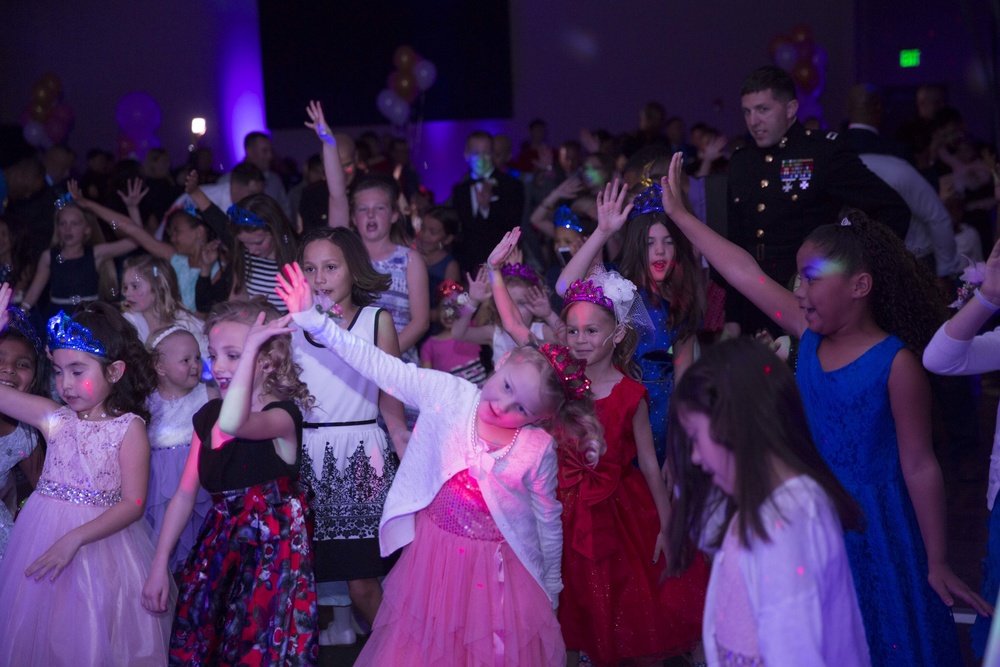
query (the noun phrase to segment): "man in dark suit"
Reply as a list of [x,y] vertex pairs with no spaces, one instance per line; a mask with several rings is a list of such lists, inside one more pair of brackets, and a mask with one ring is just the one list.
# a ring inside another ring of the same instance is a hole
[[480,265],[486,262],[489,254],[507,232],[519,225],[522,219],[524,206],[524,189],[520,181],[495,169],[493,161],[493,138],[488,132],[476,131],[469,136],[466,146],[465,158],[470,167],[469,175],[452,188],[451,203],[458,213],[461,223],[461,230],[453,248],[453,252],[460,265],[461,271],[475,275]]

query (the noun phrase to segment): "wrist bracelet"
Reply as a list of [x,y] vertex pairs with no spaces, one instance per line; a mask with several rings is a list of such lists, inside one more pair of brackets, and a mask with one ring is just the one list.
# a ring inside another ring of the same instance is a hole
[[336,141],[333,135],[329,134],[325,127],[321,127],[317,132],[318,135],[324,143],[332,146],[336,146]]
[[975,297],[979,303],[994,313],[1000,310],[1000,306],[994,304],[988,300],[981,294],[980,289],[977,288],[974,292]]

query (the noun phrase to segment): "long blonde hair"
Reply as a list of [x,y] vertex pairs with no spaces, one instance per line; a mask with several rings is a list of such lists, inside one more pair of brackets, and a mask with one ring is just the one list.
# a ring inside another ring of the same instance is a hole
[[[61,248],[59,243],[58,226],[60,218],[64,211],[68,209],[74,209],[81,212],[87,224],[87,232],[84,239],[83,246],[96,246],[107,242],[103,233],[97,217],[90,212],[74,204],[69,204],[56,209],[54,216],[54,229],[50,248],[57,250]],[[97,266],[97,270],[99,278],[98,291],[101,300],[109,302],[117,301],[119,295],[117,275],[113,260],[104,260]]]
[[147,254],[128,258],[124,263],[123,282],[127,282],[127,271],[134,271],[149,283],[154,297],[153,311],[162,322],[172,322],[176,320],[179,312],[191,314],[183,305],[180,295],[176,274],[172,266],[164,259]]

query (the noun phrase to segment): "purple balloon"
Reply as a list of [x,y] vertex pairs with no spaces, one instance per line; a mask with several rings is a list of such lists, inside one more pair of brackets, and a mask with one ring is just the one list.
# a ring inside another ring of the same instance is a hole
[[421,91],[425,91],[431,87],[434,83],[437,75],[436,67],[430,60],[422,60],[415,65],[413,69],[413,74],[417,87]]
[[127,94],[120,99],[116,108],[116,119],[121,130],[133,139],[150,136],[159,128],[162,119],[160,109],[155,99],[146,93],[140,91],[136,91]]
[[828,55],[827,50],[820,46],[816,46],[811,60],[813,64],[821,74],[824,73],[828,65]]
[[825,127],[826,125],[823,114],[823,110],[816,96],[800,94],[798,97],[799,107],[798,106],[797,116],[800,122],[804,122],[810,118],[814,117],[820,120],[822,126]]
[[791,44],[781,44],[775,51],[774,56],[774,64],[787,71],[792,69],[798,59],[798,50],[796,46]]
[[405,124],[409,118],[410,108],[408,103],[396,93],[389,89],[383,89],[379,94],[376,101],[377,107],[382,114],[388,120],[394,124],[399,125]]
[[23,135],[28,144],[37,148],[47,147],[52,144],[47,135],[43,124],[36,120],[31,120],[25,124],[23,131]]
[[160,139],[154,135],[150,135],[141,138],[135,142],[135,150],[136,156],[140,161],[144,158],[147,151],[153,148],[158,148],[162,146]]

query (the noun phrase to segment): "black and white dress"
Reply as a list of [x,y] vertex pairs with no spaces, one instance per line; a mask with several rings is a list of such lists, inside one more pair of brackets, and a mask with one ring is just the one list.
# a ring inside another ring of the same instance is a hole
[[[302,368],[301,378],[317,401],[304,422],[301,479],[313,488],[314,497],[311,502],[315,516],[314,550],[317,583],[372,578],[386,574],[388,567],[379,554],[378,526],[386,496],[394,478],[398,464],[397,456],[390,450],[384,431],[377,425],[379,388],[341,360],[336,354],[315,342],[298,329],[293,337],[294,359]],[[372,344],[377,344],[377,318],[381,309],[370,306],[359,309],[347,330]]]

